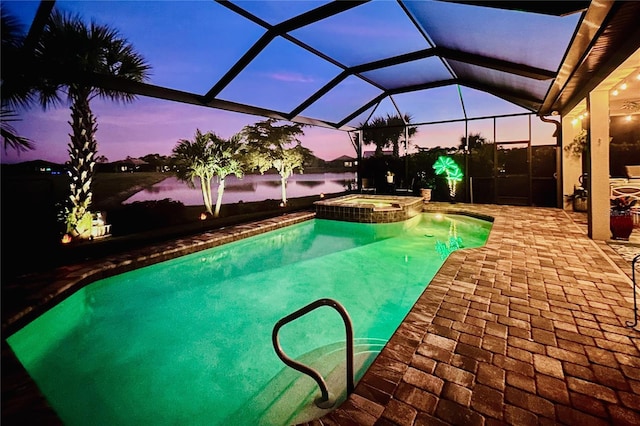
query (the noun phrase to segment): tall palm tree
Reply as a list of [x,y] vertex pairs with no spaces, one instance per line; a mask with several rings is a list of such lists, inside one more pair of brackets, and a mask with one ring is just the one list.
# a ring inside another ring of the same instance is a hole
[[72,15],[54,11],[51,16],[38,42],[35,55],[37,60],[42,66],[42,83],[38,89],[38,99],[43,108],[59,104],[65,96],[71,107],[71,130],[69,146],[70,166],[70,198],[71,205],[67,218],[67,231],[72,237],[89,238],[91,214],[89,209],[92,199],[92,182],[97,153],[97,142],[95,135],[97,129],[96,118],[91,109],[90,102],[97,97],[117,101],[130,102],[136,97],[132,94],[116,90],[98,87],[88,82],[91,75],[107,75],[138,82],[146,80],[150,67],[141,55],[134,50],[133,46],[114,29],[92,22],[87,26],[78,15]]
[[296,170],[303,171],[304,163],[313,155],[310,150],[302,146],[298,136],[304,135],[303,124],[275,125],[277,120],[271,118],[245,127],[241,133],[250,145],[247,162],[250,169],[257,169],[261,174],[273,167],[280,174],[282,201],[283,205],[287,204],[286,188],[288,179]]
[[360,123],[359,127],[362,129],[362,143],[365,145],[375,144],[376,147],[375,152],[376,157],[382,156],[383,150],[389,146],[389,141],[386,132],[386,120],[382,117],[374,117],[366,123]]
[[399,148],[400,140],[402,140],[406,151],[409,139],[417,133],[417,127],[410,125],[413,119],[411,115],[407,114],[403,116],[388,114],[386,118],[387,125],[389,128],[389,136],[393,149],[393,153],[395,157],[399,157]]

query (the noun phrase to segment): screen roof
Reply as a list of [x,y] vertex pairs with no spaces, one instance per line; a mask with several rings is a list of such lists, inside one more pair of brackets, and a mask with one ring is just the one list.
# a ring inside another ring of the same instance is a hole
[[[411,116],[417,124],[509,114],[539,112],[584,18],[589,1],[555,2],[517,1],[409,1],[405,0],[339,1],[116,1],[58,1],[54,7],[116,27],[150,63],[153,73],[147,83],[132,83],[102,76],[91,76],[97,84],[153,97],[346,130],[355,128],[380,112]],[[4,2],[20,10],[26,20],[34,20],[39,2]]]

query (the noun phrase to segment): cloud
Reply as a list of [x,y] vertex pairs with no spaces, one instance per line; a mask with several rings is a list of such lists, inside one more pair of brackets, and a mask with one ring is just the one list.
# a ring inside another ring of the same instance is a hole
[[269,78],[280,81],[290,82],[305,83],[312,83],[316,81],[313,77],[303,75],[298,73],[284,72],[277,72],[269,74]]

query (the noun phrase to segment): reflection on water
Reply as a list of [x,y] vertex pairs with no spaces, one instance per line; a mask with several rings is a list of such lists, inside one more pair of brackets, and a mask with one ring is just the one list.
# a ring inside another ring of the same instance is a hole
[[307,187],[312,188],[319,186],[324,185],[325,182],[323,180],[321,181],[300,181],[298,182],[299,184]]
[[[229,204],[281,198],[280,176],[276,174],[266,175],[248,175],[241,179],[231,176],[227,177],[222,203]],[[355,187],[355,173],[321,173],[317,174],[294,174],[287,180],[287,197],[292,198],[316,195],[323,193],[328,194],[342,192]],[[174,177],[170,177],[156,184],[135,194],[124,202],[126,204],[135,202],[168,199],[181,202],[185,205],[202,205],[202,195],[198,181],[194,189],[188,188],[186,184]],[[212,185],[212,190],[215,194],[217,187],[217,181],[213,180]]]
[[232,192],[255,192],[257,187],[255,182],[248,182],[244,183],[237,183],[233,185],[230,185],[226,184],[225,187],[225,194],[227,191]]
[[448,242],[443,242],[439,240],[436,241],[436,250],[440,255],[441,259],[447,259],[448,255],[455,251],[464,247],[463,245],[462,238],[458,236],[457,231],[456,221],[451,218],[448,237]]

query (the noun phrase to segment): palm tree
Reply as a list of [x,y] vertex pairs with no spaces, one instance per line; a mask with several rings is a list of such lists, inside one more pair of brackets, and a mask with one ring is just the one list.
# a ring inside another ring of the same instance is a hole
[[212,154],[213,170],[219,181],[217,192],[217,198],[214,213],[214,217],[218,217],[220,211],[225,185],[226,176],[233,175],[239,178],[243,178],[246,159],[245,145],[239,133],[228,139],[222,139],[213,134],[214,144],[212,147]]
[[134,50],[133,46],[114,29],[92,22],[87,26],[79,16],[66,14],[54,11],[50,17],[36,48],[35,56],[43,74],[38,89],[39,102],[45,108],[61,103],[63,94],[71,106],[71,132],[69,145],[70,165],[70,199],[71,205],[67,217],[67,231],[72,237],[89,238],[91,214],[89,208],[92,201],[92,182],[97,153],[97,142],[95,136],[97,129],[96,119],[89,104],[96,97],[118,101],[129,102],[135,99],[135,95],[116,90],[96,87],[85,79],[93,75],[109,75],[136,82],[146,81],[150,68],[141,55]]
[[203,133],[197,128],[193,141],[186,139],[181,139],[174,148],[172,158],[176,167],[175,172],[179,180],[186,182],[190,188],[195,188],[195,180],[199,178],[204,204],[207,212],[212,215],[213,214],[212,207],[211,182],[215,175],[215,171],[213,165],[215,136],[212,132]]
[[389,128],[389,135],[393,149],[393,154],[395,157],[399,157],[399,146],[400,140],[402,140],[406,151],[408,145],[409,139],[417,134],[417,127],[410,125],[413,119],[411,115],[407,114],[403,116],[388,114],[386,118],[387,125]]
[[[193,141],[183,139],[174,147],[172,159],[176,168],[176,175],[179,180],[186,182],[190,188],[195,188],[195,180],[199,179],[203,197],[203,201],[207,212],[215,217],[219,216],[225,185],[226,176],[233,175],[240,178],[244,176],[245,160],[245,146],[239,134],[235,135],[228,139],[224,139],[212,132],[203,133],[197,128]],[[212,205],[211,180],[217,176],[218,180],[217,199],[214,211]]]
[[249,144],[248,167],[252,169],[258,169],[261,174],[273,167],[280,174],[281,182],[282,205],[287,205],[286,185],[287,180],[297,169],[302,173],[305,161],[312,156],[312,151],[302,146],[298,136],[304,135],[302,128],[304,124],[297,124],[276,126],[277,119],[270,118],[250,126],[246,126],[241,133]]
[[405,150],[408,144],[408,140],[417,133],[417,126],[410,126],[412,118],[408,113],[403,116],[387,114],[386,117],[374,117],[369,123],[362,123],[358,126],[363,129],[363,141],[364,145],[375,144],[376,146],[375,156],[381,156],[384,149],[391,146],[395,157],[399,157],[399,149],[400,139],[404,140]]
[[374,117],[370,122],[364,123],[360,123],[359,127],[362,129],[362,141],[364,145],[375,144],[376,147],[375,152],[376,157],[382,156],[383,150],[389,146],[390,142],[386,133],[386,121],[384,117]]
[[458,149],[465,150],[467,146],[467,138],[468,140],[468,145],[469,151],[480,148],[487,142],[486,138],[479,133],[469,133],[468,138],[462,135],[460,138],[460,144]]

